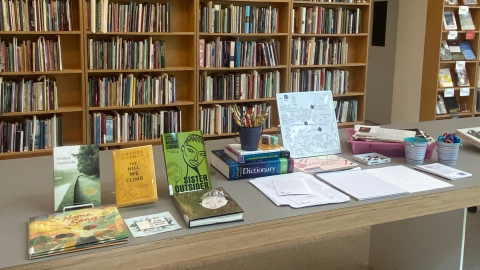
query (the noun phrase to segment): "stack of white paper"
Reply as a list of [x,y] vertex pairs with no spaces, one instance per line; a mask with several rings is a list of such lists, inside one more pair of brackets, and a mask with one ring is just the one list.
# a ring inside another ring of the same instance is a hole
[[[317,205],[346,202],[350,200],[350,198],[344,194],[317,180],[314,176],[302,172],[258,178],[249,181],[278,206],[284,205],[288,205],[294,208],[299,208]],[[272,181],[276,179],[303,179],[309,188],[310,188],[311,194],[305,195],[293,195],[279,196],[275,187]]]
[[436,163],[432,164],[426,165],[421,165],[415,166],[415,169],[421,170],[450,180],[455,180],[457,179],[470,177],[473,175],[472,174],[453,168],[442,164]]
[[316,175],[324,181],[342,191],[359,200],[365,200],[385,197],[409,193],[407,191],[396,186],[386,182],[381,179],[369,174],[364,171],[350,171],[348,172],[344,172],[332,174],[318,174]]
[[396,166],[365,170],[364,172],[379,178],[386,182],[396,186],[409,192],[410,193],[419,192],[442,188],[450,187],[454,185],[452,185],[437,179],[404,166]]

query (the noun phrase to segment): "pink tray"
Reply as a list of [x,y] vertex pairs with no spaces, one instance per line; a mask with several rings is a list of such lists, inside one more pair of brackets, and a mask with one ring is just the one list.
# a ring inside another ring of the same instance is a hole
[[[374,142],[358,141],[354,140],[353,136],[355,133],[354,128],[346,128],[345,131],[348,137],[349,142],[351,143],[353,152],[355,155],[360,154],[372,153],[376,153],[390,157],[405,157],[405,148],[403,143]],[[428,144],[425,159],[431,159],[434,151],[435,144]]]

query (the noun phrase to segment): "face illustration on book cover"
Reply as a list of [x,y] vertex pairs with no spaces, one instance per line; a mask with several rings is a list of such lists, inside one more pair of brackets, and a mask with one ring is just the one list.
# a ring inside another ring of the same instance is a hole
[[54,147],[54,180],[55,212],[63,211],[65,207],[86,204],[92,204],[96,207],[101,205],[101,196],[99,160],[99,150],[98,145],[82,145],[78,146]]
[[226,195],[225,195],[223,191],[215,190],[216,189],[209,191],[202,196],[199,201],[199,204],[203,207],[209,209],[217,209],[222,207],[226,205],[231,199]]
[[203,137],[200,132],[185,132],[179,133],[164,134],[164,149],[168,181],[171,189],[171,194],[211,188],[209,172],[209,166],[206,158],[206,154]]

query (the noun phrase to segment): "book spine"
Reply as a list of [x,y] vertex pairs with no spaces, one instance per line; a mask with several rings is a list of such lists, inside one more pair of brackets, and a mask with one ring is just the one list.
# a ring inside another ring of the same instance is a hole
[[233,150],[229,146],[225,147],[225,152],[236,161],[239,163],[259,162],[271,160],[282,158],[288,158],[290,157],[290,153],[288,150],[275,152],[270,152],[257,154],[247,155],[240,155]]
[[293,163],[293,159],[291,160],[283,158],[279,158],[279,159],[260,162],[249,163],[245,163],[236,165],[230,165],[230,171],[228,179],[233,180],[247,179],[252,178],[269,176],[282,174],[289,173],[290,171],[288,164]]

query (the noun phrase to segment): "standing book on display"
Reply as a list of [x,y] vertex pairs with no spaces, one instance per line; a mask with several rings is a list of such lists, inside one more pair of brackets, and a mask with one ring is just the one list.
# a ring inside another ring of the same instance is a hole
[[99,158],[99,149],[98,145],[80,145],[74,146],[54,147],[53,153],[54,159],[54,182],[55,212],[67,211],[82,205],[89,205],[93,207],[101,206],[101,192]]
[[447,43],[449,47],[449,50],[453,57],[455,61],[464,60],[465,60],[465,57],[463,53],[462,52],[459,42],[455,40],[448,40]]
[[450,51],[449,47],[447,43],[448,42],[444,40],[441,44],[441,49],[440,54],[441,60],[446,61],[454,60],[453,59],[453,57]]
[[294,158],[298,158],[341,153],[341,148],[333,99],[331,91],[320,91],[316,92],[290,93],[284,93],[277,95],[278,112],[280,120],[284,148],[290,151],[290,156]]
[[118,207],[122,207],[140,204],[156,203],[158,199],[152,145],[145,146],[116,150],[112,152],[115,183],[116,199],[116,204]]
[[445,30],[457,30],[457,26],[456,19],[454,12],[452,11],[446,10],[448,11],[444,11],[444,24]]
[[202,131],[194,131],[192,132],[170,133],[164,133],[162,136],[163,147],[165,159],[165,165],[167,173],[167,177],[169,185],[170,195],[197,190],[212,189],[210,177],[209,167]]
[[454,87],[453,81],[451,75],[449,67],[444,69],[440,69],[439,72],[439,79],[440,87]]
[[474,53],[471,47],[469,42],[467,41],[463,41],[465,42],[460,42],[460,48],[466,60],[475,60],[476,58]]
[[475,30],[475,26],[470,12],[468,11],[467,11],[463,13],[460,11],[461,9],[459,11],[459,17],[462,30]]

